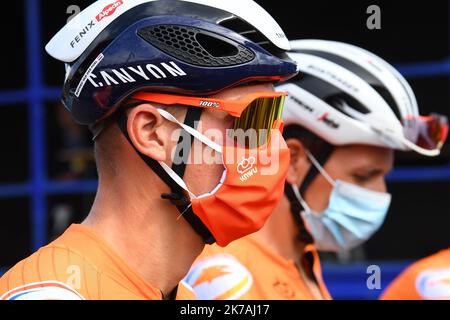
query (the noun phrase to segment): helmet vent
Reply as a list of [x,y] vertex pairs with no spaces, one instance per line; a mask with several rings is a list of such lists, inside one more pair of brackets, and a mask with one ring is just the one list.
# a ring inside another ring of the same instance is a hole
[[198,33],[196,37],[197,42],[211,55],[215,57],[221,57],[234,56],[240,53],[237,47],[226,42],[220,40],[214,37],[212,37],[206,34]]
[[222,67],[241,64],[248,62],[254,59],[255,55],[253,52],[241,45],[231,40],[216,34],[207,31],[185,26],[173,25],[159,25],[142,28],[138,32],[139,36],[152,45],[178,59],[184,62],[195,65],[209,67]]
[[270,42],[268,38],[263,35],[260,31],[256,30],[253,26],[246,22],[236,17],[229,19],[220,22],[220,25],[233,31],[245,37],[249,40],[259,45],[270,53],[276,56],[285,58],[282,50],[278,48],[272,43]]
[[341,94],[336,94],[325,99],[328,104],[336,108],[343,113],[349,116],[352,116],[346,111],[345,107],[350,108],[357,112],[366,115],[372,112],[368,109],[362,104],[360,102],[349,95],[345,93],[339,93]]

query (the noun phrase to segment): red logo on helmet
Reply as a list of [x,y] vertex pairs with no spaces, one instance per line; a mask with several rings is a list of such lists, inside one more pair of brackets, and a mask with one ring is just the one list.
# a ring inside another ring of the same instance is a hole
[[322,114],[318,119],[318,121],[323,121],[327,119],[329,115],[329,113],[325,112],[327,113]]
[[96,16],[97,21],[99,22],[104,18],[113,15],[117,8],[121,6],[123,3],[123,1],[122,0],[118,0],[110,4],[103,9],[101,13]]
[[341,125],[329,117],[329,113],[327,112],[326,112],[320,116],[317,120],[323,122],[328,126],[334,129],[338,129],[340,126]]

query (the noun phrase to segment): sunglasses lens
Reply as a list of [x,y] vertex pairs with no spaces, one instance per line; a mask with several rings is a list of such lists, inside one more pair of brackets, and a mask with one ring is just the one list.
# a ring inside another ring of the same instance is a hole
[[416,117],[405,120],[405,136],[411,141],[420,147],[430,150],[441,149],[447,137],[449,127],[447,118],[448,117],[436,114],[425,117]]
[[253,101],[244,111],[239,118],[236,119],[233,130],[233,138],[238,141],[239,144],[249,148],[253,148],[261,146],[267,143],[274,125],[275,121],[281,119],[282,116],[285,98],[283,95],[279,97],[267,98],[259,98]]

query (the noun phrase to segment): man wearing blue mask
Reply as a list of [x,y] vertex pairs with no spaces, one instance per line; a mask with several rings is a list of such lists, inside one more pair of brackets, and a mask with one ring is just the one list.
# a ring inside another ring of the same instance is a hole
[[291,161],[285,188],[285,196],[263,229],[238,241],[224,249],[213,246],[206,249],[194,265],[186,279],[201,299],[325,299],[330,298],[322,279],[317,251],[341,252],[356,247],[371,237],[383,224],[392,196],[386,192],[385,176],[393,168],[394,150],[414,151],[426,156],[438,156],[448,133],[447,119],[441,115],[420,116],[416,99],[409,84],[391,65],[366,50],[344,43],[316,40],[291,41],[292,50],[290,55],[300,66],[300,75],[277,89],[289,92],[284,111],[285,129],[283,134],[290,149]]

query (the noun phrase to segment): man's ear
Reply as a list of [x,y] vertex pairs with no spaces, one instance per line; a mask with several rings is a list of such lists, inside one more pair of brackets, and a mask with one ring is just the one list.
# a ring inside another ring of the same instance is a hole
[[137,150],[141,153],[157,161],[162,161],[166,160],[167,153],[166,152],[166,136],[161,128],[161,124],[163,123],[163,119],[157,109],[152,105],[147,103],[144,103],[131,109],[128,114],[127,129],[131,141]]
[[291,138],[286,141],[290,151],[290,164],[286,180],[290,184],[298,186],[302,183],[311,165],[311,164],[306,154],[304,145],[297,139]]

